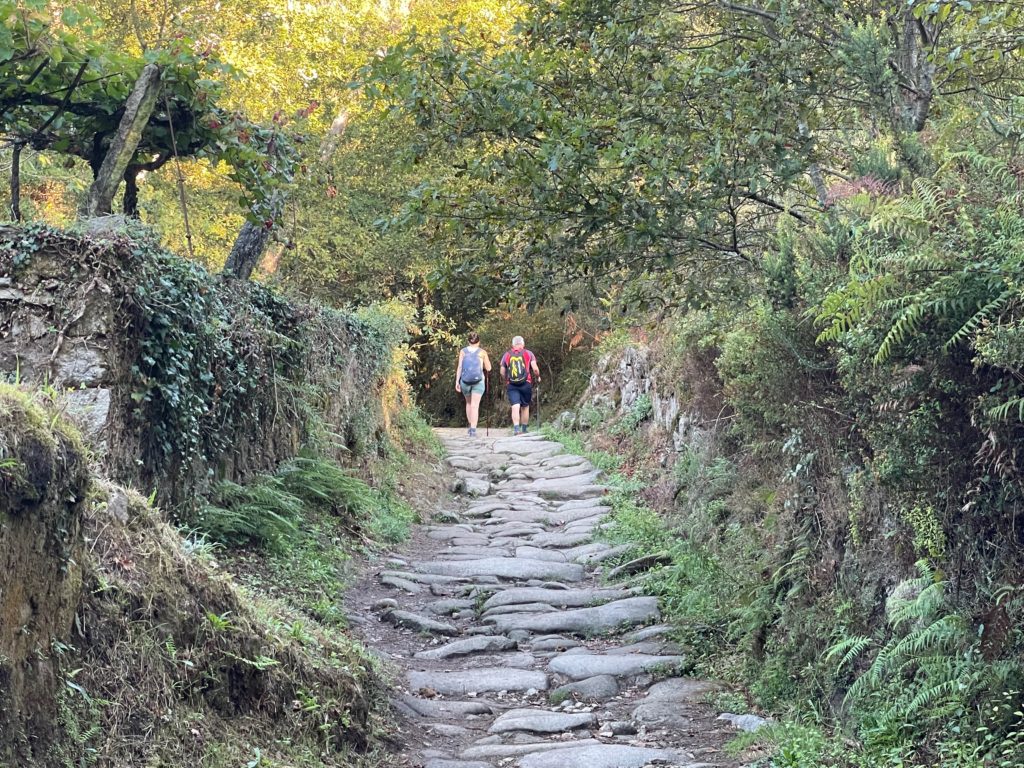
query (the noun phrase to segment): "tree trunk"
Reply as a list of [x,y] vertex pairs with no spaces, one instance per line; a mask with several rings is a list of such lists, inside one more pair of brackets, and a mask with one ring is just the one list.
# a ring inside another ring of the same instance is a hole
[[241,280],[248,280],[262,257],[270,238],[271,231],[270,227],[246,221],[241,230],[236,240],[225,264],[223,273]]
[[154,64],[148,64],[141,73],[126,104],[124,114],[119,125],[118,131],[105,155],[90,191],[86,211],[88,217],[110,214],[113,198],[137,149],[144,130],[155,108],[160,86],[160,69]]
[[933,97],[936,66],[931,60],[926,47],[931,45],[935,31],[932,26],[914,16],[912,7],[904,10],[902,35],[894,64],[898,78],[898,86],[901,98],[897,100],[895,120],[899,130],[916,133],[923,130],[928,118]]
[[10,208],[13,221],[22,221],[22,215],[20,209],[20,158],[22,150],[22,145],[16,142],[13,147],[12,158],[12,165],[10,187]]
[[[224,274],[243,280],[248,280],[261,259],[270,240],[272,226],[258,225],[246,220],[238,235],[223,269]],[[342,111],[334,120],[320,147],[320,159],[323,164],[329,160],[346,129],[349,121],[348,113]],[[270,222],[277,222],[285,208],[286,198],[284,194],[275,192],[270,202],[271,211]]]
[[140,171],[136,165],[129,165],[124,175],[125,187],[123,198],[123,211],[125,215],[137,219],[139,218],[138,207],[138,184],[137,177]]

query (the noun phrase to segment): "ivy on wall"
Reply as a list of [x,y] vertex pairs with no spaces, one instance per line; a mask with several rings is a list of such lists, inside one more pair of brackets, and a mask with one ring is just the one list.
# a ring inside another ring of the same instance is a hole
[[[0,271],[18,276],[31,270],[37,254],[58,255],[67,266],[75,284],[87,273],[104,285],[113,308],[112,415],[108,422],[110,461],[118,478],[158,490],[159,499],[177,506],[193,506],[195,494],[215,479],[243,480],[294,455],[302,445],[314,442],[329,455],[370,451],[379,430],[379,389],[392,361],[392,350],[405,339],[402,320],[381,312],[352,313],[289,301],[258,284],[210,275],[206,270],[161,248],[144,228],[130,224],[127,229],[100,236],[71,234],[38,226],[5,229],[0,235]],[[53,308],[56,326],[63,308]],[[67,301],[79,285],[68,285]]]

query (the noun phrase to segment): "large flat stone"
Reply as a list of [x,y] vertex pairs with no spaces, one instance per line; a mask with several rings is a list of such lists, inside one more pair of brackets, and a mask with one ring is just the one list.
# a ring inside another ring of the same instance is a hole
[[566,653],[555,657],[548,663],[548,669],[553,672],[564,675],[574,680],[580,680],[597,675],[611,675],[617,677],[632,677],[655,670],[676,666],[686,661],[683,656],[655,656],[643,654],[617,655],[606,655],[582,653]]
[[642,768],[653,761],[676,762],[683,762],[683,756],[675,752],[668,750],[609,744],[595,744],[557,750],[557,752],[541,752],[523,756],[517,763],[518,768]]
[[488,500],[475,503],[471,505],[466,509],[464,514],[469,517],[489,517],[493,512],[501,510],[509,510],[509,506],[507,502]]
[[486,758],[502,758],[527,755],[531,753],[557,751],[581,746],[596,745],[601,743],[594,739],[580,739],[582,740],[562,742],[549,741],[521,744],[487,744],[471,747],[462,752],[460,757],[465,759]]
[[463,610],[474,608],[477,603],[473,600],[467,599],[449,598],[428,603],[425,607],[430,612],[436,615],[449,616]]
[[572,499],[583,499],[602,497],[608,489],[604,486],[588,483],[585,478],[571,478],[561,479],[538,480],[519,486],[519,489],[525,492],[538,494],[541,498],[549,500]]
[[396,576],[388,575],[380,575],[380,581],[382,585],[390,587],[404,591],[410,594],[418,594],[422,591],[422,587],[416,583]]
[[447,636],[456,636],[460,633],[458,629],[452,625],[425,617],[411,612],[399,610],[392,610],[382,616],[388,622],[414,631]]
[[554,613],[492,616],[486,618],[485,622],[494,624],[497,632],[504,633],[519,629],[537,633],[552,633],[565,632],[584,635],[603,633],[647,623],[660,617],[657,598],[651,597],[633,597],[587,608],[581,608]]
[[564,637],[558,636],[547,636],[536,639],[530,646],[531,651],[536,652],[561,652],[581,645],[578,641]]
[[723,689],[722,685],[711,681],[682,677],[678,677],[661,681],[651,686],[642,702],[663,701],[681,703],[700,703],[707,694]]
[[444,558],[475,559],[491,557],[502,557],[511,556],[511,551],[504,548],[488,546],[453,546],[444,550],[441,554]]
[[546,603],[520,603],[507,605],[497,606],[484,612],[483,618],[499,615],[504,615],[514,613],[529,613],[531,614],[555,612],[557,609]]
[[492,575],[507,579],[538,579],[575,582],[583,579],[584,571],[582,565],[515,558],[482,558],[477,560],[417,562],[413,564],[414,569],[422,573],[461,577],[488,575]]
[[412,696],[404,696],[399,701],[410,708],[421,717],[436,718],[460,718],[469,715],[478,715],[489,714],[495,710],[490,703],[480,699],[472,701],[457,701],[434,699],[423,699]]
[[481,468],[481,464],[480,460],[474,457],[453,455],[446,459],[447,463],[455,469],[466,471],[477,471]]
[[552,479],[565,478],[586,477],[588,481],[598,476],[599,472],[595,471],[593,467],[583,464],[578,464],[563,466],[552,466],[544,464],[538,467],[526,467],[526,475],[534,479]]
[[408,686],[412,691],[427,688],[447,696],[460,695],[472,692],[523,691],[531,689],[546,690],[548,686],[547,676],[542,672],[534,670],[495,668],[481,668],[466,670],[430,672],[410,671],[407,675]]
[[[466,537],[474,534],[474,530],[472,526],[466,525],[458,525],[454,526],[446,526],[428,529],[427,534],[428,538],[436,540],[447,540]],[[481,538],[487,538],[482,536]]]
[[424,765],[424,768],[492,768],[491,764],[480,761],[467,761],[435,758],[427,761]]
[[579,728],[595,725],[598,717],[593,713],[569,713],[536,709],[513,709],[501,715],[489,728],[489,733],[503,733],[515,731],[522,731],[542,734],[567,732]]
[[611,512],[611,507],[599,503],[591,499],[570,499],[559,504],[559,509],[563,511],[585,508],[601,507],[606,512]]
[[544,560],[555,562],[566,562],[568,558],[560,551],[541,548],[533,546],[520,546],[516,548],[515,557],[522,558]]
[[573,454],[562,454],[543,460],[542,465],[553,467],[560,466],[578,466],[576,465],[590,466],[590,462],[583,457]]
[[496,440],[492,449],[497,453],[503,453],[524,456],[530,456],[534,461],[564,453],[564,448],[560,443],[520,436]]
[[620,690],[617,680],[612,675],[599,675],[568,683],[558,687],[552,691],[552,696],[561,697],[570,697],[585,701],[604,701],[610,699],[618,694]]
[[452,642],[440,647],[419,652],[415,654],[413,658],[438,660],[477,653],[491,653],[509,650],[516,647],[516,643],[505,636],[489,636],[479,635]]
[[415,573],[404,571],[381,571],[381,577],[388,576],[398,578],[407,581],[428,584],[448,584],[467,583],[469,579],[465,578],[429,574]]
[[584,607],[630,597],[630,592],[622,589],[567,589],[563,590],[525,587],[514,587],[503,591],[490,597],[483,605],[484,610],[504,605],[539,602],[558,607]]
[[530,539],[530,543],[534,546],[546,548],[570,548],[588,542],[592,539],[592,533],[588,532],[547,532],[536,534]]
[[635,722],[654,727],[676,730],[691,730],[694,726],[693,711],[692,707],[700,703],[706,694],[716,690],[721,690],[721,686],[712,682],[680,677],[659,682],[649,688],[645,697],[637,703],[632,710],[632,718]]

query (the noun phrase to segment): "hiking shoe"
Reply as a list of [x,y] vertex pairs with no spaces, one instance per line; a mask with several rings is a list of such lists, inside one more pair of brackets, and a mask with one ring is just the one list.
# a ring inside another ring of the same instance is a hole
[[521,429],[519,425],[514,425],[513,428],[513,435],[519,435],[521,430]]
[[468,431],[468,436],[473,437],[477,436],[476,435],[476,429],[474,428],[469,428]]
[[528,426],[526,425],[522,425],[521,428],[521,433],[525,435],[528,431]]

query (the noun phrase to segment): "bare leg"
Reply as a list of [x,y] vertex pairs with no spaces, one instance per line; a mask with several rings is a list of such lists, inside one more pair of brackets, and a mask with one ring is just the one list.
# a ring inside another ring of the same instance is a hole
[[482,398],[482,393],[477,393],[473,392],[467,402],[467,416],[470,428],[476,429],[478,422],[480,405]]
[[511,414],[512,422],[514,426],[519,426],[520,422],[520,404],[515,404],[511,406]]
[[520,412],[520,421],[521,425],[525,426],[529,426],[530,422],[530,408],[527,404],[527,406],[522,406]]

